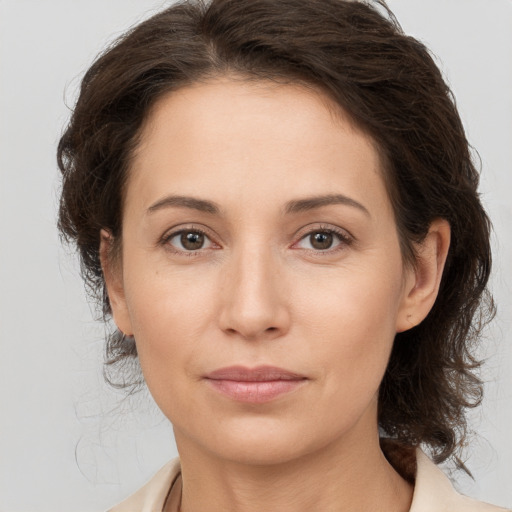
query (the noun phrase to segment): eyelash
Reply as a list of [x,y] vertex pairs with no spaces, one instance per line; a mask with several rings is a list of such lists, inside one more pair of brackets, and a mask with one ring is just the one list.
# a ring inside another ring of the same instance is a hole
[[[354,242],[354,238],[345,231],[332,227],[322,226],[312,229],[301,235],[298,241],[292,245],[295,245],[314,234],[321,233],[333,235],[338,239],[339,244],[333,247],[324,250],[318,249],[302,249],[317,256],[329,255],[341,250],[343,250]],[[194,233],[202,235],[209,240],[212,244],[216,245],[206,231],[197,227],[176,230],[163,236],[160,243],[165,246],[167,250],[175,254],[182,255],[189,257],[198,257],[204,250],[203,248],[196,250],[185,250],[177,249],[170,244],[171,239],[184,233]]]
[[197,257],[204,249],[192,250],[181,250],[174,247],[169,242],[174,238],[184,233],[191,233],[200,234],[207,238],[211,243],[216,245],[206,231],[202,229],[197,227],[187,228],[177,230],[165,235],[160,242],[166,247],[166,249],[175,254],[182,255],[189,257]]
[[322,250],[320,249],[303,249],[309,253],[319,257],[331,255],[348,247],[354,242],[354,238],[345,231],[331,226],[320,225],[318,228],[311,229],[302,235],[301,236],[298,241],[292,245],[295,245],[311,236],[311,235],[319,233],[334,235],[338,239],[339,243],[334,247]]

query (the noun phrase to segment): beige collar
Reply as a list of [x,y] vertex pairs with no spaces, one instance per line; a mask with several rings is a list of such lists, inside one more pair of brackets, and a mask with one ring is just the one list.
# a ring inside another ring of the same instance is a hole
[[[508,510],[477,501],[461,495],[455,491],[450,481],[442,471],[419,449],[415,450],[416,458],[416,466],[415,485],[412,504],[410,512],[506,512]],[[181,485],[173,489],[173,485],[181,477],[179,459],[174,459],[161,468],[149,482],[134,494],[113,508],[108,512],[162,512],[164,506],[167,499],[171,500],[169,504],[173,512],[179,503]],[[512,512],[510,508],[508,512]]]

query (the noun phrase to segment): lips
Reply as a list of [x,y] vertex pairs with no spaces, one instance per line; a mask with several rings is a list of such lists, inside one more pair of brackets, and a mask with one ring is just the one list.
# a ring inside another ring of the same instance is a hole
[[205,376],[207,383],[215,390],[225,396],[236,401],[251,403],[261,403],[268,402],[298,389],[308,380],[305,376],[281,368],[270,366],[261,366],[251,369],[240,366],[233,366],[216,370]]

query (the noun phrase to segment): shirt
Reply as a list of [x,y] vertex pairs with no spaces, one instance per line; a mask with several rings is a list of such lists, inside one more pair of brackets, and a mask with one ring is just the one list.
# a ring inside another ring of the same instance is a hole
[[[410,512],[508,512],[512,512],[512,509],[505,509],[481,502],[462,495],[456,491],[448,478],[427,456],[422,450],[416,448],[416,457],[413,498]],[[181,479],[179,459],[174,459],[161,468],[150,481],[134,494],[113,508],[108,512],[161,512],[169,499],[172,512],[177,512],[181,496]]]

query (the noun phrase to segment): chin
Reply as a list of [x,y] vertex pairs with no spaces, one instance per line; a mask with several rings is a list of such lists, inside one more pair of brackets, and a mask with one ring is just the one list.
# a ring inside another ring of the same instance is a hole
[[317,431],[313,436],[308,425],[301,425],[296,421],[291,422],[274,420],[267,418],[253,418],[250,422],[246,418],[227,425],[219,424],[215,431],[210,430],[208,437],[198,440],[207,450],[217,458],[244,465],[259,466],[269,466],[289,463],[320,451],[333,441],[332,432],[325,432],[323,436]]
[[226,443],[217,454],[218,457],[231,462],[247,466],[270,466],[286,464],[305,456],[308,452],[307,448],[289,440],[275,440],[267,438],[259,438],[261,439],[241,440],[231,440]]

